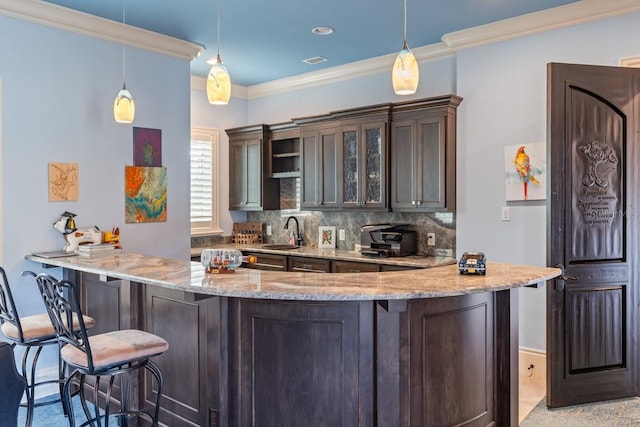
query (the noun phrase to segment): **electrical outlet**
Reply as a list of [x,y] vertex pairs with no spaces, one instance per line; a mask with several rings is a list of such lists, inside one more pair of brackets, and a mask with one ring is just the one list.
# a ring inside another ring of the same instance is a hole
[[427,246],[435,246],[435,233],[427,233]]
[[267,225],[266,228],[266,232],[267,236],[271,236],[272,234],[272,229],[271,225]]
[[343,229],[339,229],[339,239],[340,241],[344,241],[345,239],[345,230]]

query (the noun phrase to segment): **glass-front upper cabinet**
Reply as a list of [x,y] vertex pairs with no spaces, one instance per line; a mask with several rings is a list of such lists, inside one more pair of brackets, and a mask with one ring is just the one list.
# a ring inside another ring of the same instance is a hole
[[342,126],[340,133],[342,144],[342,187],[341,208],[346,209],[387,210],[388,206],[387,199],[386,179],[387,173],[387,121],[383,121]]

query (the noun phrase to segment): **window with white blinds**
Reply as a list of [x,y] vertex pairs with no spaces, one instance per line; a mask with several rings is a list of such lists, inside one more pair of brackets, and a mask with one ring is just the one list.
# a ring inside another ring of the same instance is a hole
[[218,170],[218,131],[209,129],[193,128],[191,135],[190,168],[191,183],[190,188],[190,202],[191,234],[213,234],[222,232],[219,225],[218,204],[218,184],[217,180]]

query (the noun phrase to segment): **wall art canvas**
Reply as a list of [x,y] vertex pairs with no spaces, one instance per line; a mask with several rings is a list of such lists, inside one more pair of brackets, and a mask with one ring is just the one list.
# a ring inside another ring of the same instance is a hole
[[166,167],[151,167],[125,166],[125,223],[132,223],[161,222],[166,222],[167,218],[167,192],[166,171]]
[[544,142],[538,142],[536,143],[522,144],[505,146],[504,150],[505,162],[505,177],[506,201],[542,200],[546,199],[546,177],[547,173],[546,158],[546,146]]
[[133,127],[133,142],[134,140],[133,154],[134,166],[161,167],[162,165],[162,158],[161,153],[162,149],[161,138],[161,130],[148,128]]
[[335,236],[336,232],[336,226],[319,226],[319,240],[318,247],[322,249],[334,249],[336,246]]
[[78,170],[78,163],[48,163],[48,177],[49,201],[77,201],[79,193]]

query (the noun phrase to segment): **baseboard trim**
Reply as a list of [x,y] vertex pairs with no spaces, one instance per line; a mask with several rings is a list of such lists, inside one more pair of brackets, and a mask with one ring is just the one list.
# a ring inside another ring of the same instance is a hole
[[519,347],[519,375],[521,384],[527,384],[537,388],[546,389],[546,352],[524,347]]

